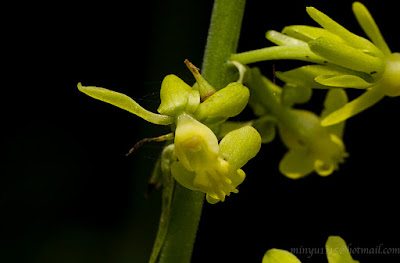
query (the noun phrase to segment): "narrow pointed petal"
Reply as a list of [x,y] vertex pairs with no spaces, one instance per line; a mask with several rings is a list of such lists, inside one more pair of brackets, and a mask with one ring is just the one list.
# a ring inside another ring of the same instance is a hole
[[352,75],[341,75],[337,76],[327,75],[320,75],[315,78],[315,81],[323,85],[331,87],[348,88],[365,89],[371,86],[372,84],[359,77]]
[[307,7],[306,11],[310,16],[310,17],[324,28],[334,34],[341,37],[348,45],[375,55],[378,56],[383,56],[382,52],[372,43],[366,39],[359,36],[349,31],[325,14],[313,7]]
[[[326,96],[324,103],[324,109],[321,114],[321,119],[325,118],[327,116],[331,113],[343,107],[348,101],[347,95],[345,91],[342,89],[330,89]],[[345,124],[345,122],[341,122],[341,123],[327,127],[329,129],[330,133],[332,133],[338,137],[338,138],[342,138]]]
[[379,49],[381,49],[384,54],[387,55],[391,54],[390,48],[389,48],[380,31],[375,21],[368,10],[362,3],[358,2],[354,2],[353,5],[353,11],[355,15],[358,22],[366,34]]
[[262,260],[262,263],[301,263],[301,262],[296,256],[289,252],[284,250],[278,249],[269,249],[265,254]]
[[306,65],[308,66],[303,66],[295,69],[284,72],[276,72],[276,76],[281,80],[287,83],[297,86],[307,87],[315,89],[325,89],[329,87],[327,87],[319,83],[315,82],[315,78],[320,75],[336,75],[343,74],[343,72],[333,69],[329,66],[317,65]]
[[293,25],[291,26],[286,26],[282,31],[283,35],[287,35],[306,42],[322,37],[332,38],[338,41],[344,42],[343,41],[339,36],[338,36],[334,34],[323,28],[310,26],[302,25]]
[[378,87],[375,87],[370,89],[365,92],[360,96],[352,101],[348,103],[343,107],[337,110],[330,114],[321,121],[321,126],[328,126],[336,124],[341,122],[361,112],[375,104],[383,98],[384,96],[382,89]]
[[307,43],[305,42],[289,36],[278,32],[274,30],[271,30],[266,33],[266,38],[270,41],[277,45],[283,45],[302,46],[307,47]]
[[147,121],[155,124],[164,125],[168,125],[174,123],[174,118],[166,115],[156,114],[149,111],[145,109],[132,99],[124,94],[113,91],[103,88],[91,86],[82,86],[81,83],[78,83],[78,89],[82,92],[89,96],[107,103],[111,104],[120,108],[128,111],[142,118]]
[[252,126],[247,126],[230,132],[221,140],[220,145],[220,154],[229,164],[231,169],[236,170],[243,166],[258,153],[261,147],[261,137],[258,132]]
[[303,177],[311,173],[314,169],[314,161],[309,155],[305,149],[299,149],[297,150],[291,150],[286,153],[280,163],[279,168],[280,172],[289,178],[294,179],[298,179]]

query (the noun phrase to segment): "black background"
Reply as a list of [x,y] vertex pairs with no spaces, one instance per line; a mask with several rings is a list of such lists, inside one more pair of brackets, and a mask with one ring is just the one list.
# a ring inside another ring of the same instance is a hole
[[[213,1],[159,1],[141,3],[70,2],[45,5],[33,4],[3,7],[3,60],[2,115],[0,204],[1,208],[1,231],[0,262],[147,262],[157,229],[160,207],[160,192],[144,197],[152,166],[158,156],[161,145],[150,142],[128,158],[123,155],[140,139],[168,133],[168,128],[156,126],[117,108],[92,99],[77,91],[76,84],[100,86],[127,94],[146,108],[155,111],[159,103],[159,88],[164,75],[174,73],[192,85],[194,80],[182,61],[187,58],[196,65],[201,65]],[[337,172],[324,179],[315,174],[297,181],[289,180],[279,173],[278,164],[286,150],[278,138],[272,143],[264,146],[259,155],[245,166],[247,177],[238,194],[228,198],[225,203],[214,205],[205,204],[192,262],[260,262],[265,251],[271,248],[323,248],[328,235],[341,235],[352,248],[399,248],[399,219],[398,168],[400,143],[399,138],[399,98],[386,98],[378,104],[347,122],[344,140],[350,156]],[[246,7],[239,47],[239,52],[271,45],[264,36],[268,29],[281,30],[286,24],[316,24],[306,15],[305,6],[313,5],[355,33],[362,34],[351,11],[351,1],[259,1],[249,0]],[[399,50],[397,7],[393,1],[370,1],[363,1],[373,14],[392,50]],[[279,71],[300,65],[294,61],[257,63],[267,76],[272,76],[272,64]],[[396,262],[400,255],[376,255],[358,254],[353,257],[363,262]],[[297,254],[301,262],[327,262],[324,255]],[[319,111],[323,93],[316,93],[306,108]],[[352,99],[361,93],[352,90],[349,94]],[[250,116],[247,110],[240,118],[244,120]]]

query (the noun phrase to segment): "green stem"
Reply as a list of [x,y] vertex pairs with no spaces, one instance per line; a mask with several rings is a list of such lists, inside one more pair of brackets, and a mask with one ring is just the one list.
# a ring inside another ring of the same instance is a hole
[[228,65],[226,63],[232,54],[236,53],[244,10],[245,4],[245,0],[215,0],[213,10],[208,36],[201,73],[208,82],[218,90],[229,84],[230,80],[226,73]]
[[[229,58],[236,50],[239,38],[242,19],[244,11],[245,0],[215,0],[210,25],[202,69],[202,75],[210,84],[218,90],[222,88],[231,81],[226,75],[226,63]],[[200,219],[202,208],[204,201],[204,194],[199,192],[189,190],[177,183],[176,184],[170,212],[171,214],[168,230],[160,256],[160,263],[186,263],[190,262],[194,243]]]

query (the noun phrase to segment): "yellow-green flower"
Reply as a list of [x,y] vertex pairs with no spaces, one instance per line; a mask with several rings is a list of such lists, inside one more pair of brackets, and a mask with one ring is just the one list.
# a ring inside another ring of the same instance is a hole
[[249,90],[241,84],[236,82],[231,83],[221,90],[217,91],[200,75],[197,69],[190,62],[185,61],[197,81],[193,88],[174,75],[169,75],[165,77],[162,83],[160,92],[161,102],[158,110],[159,114],[148,111],[126,95],[102,88],[78,84],[78,89],[85,94],[128,111],[152,123],[162,125],[171,125],[173,133],[169,135],[145,140],[154,140],[158,141],[174,139],[174,150],[177,160],[171,166],[171,174],[178,182],[189,189],[201,191],[207,194],[207,200],[212,203],[225,200],[225,196],[232,192],[237,193],[237,186],[244,181],[245,174],[240,168],[250,159],[256,155],[261,146],[261,137],[253,127],[247,127],[230,132],[223,138],[219,144],[216,135],[205,124],[215,127],[232,117],[240,113],[245,107],[249,99]]
[[[305,100],[309,95],[308,90],[298,89],[292,89],[288,87],[281,88],[262,75],[257,68],[253,68],[249,77],[249,87],[253,95],[251,103],[252,106],[256,105],[261,116],[255,123],[255,127],[259,130],[262,136],[267,136],[272,133],[271,123],[275,123],[279,129],[279,133],[282,140],[287,147],[288,151],[280,162],[279,168],[281,173],[290,178],[295,179],[303,177],[314,171],[323,176],[329,175],[338,168],[339,163],[342,163],[347,155],[342,139],[344,126],[344,122],[328,127],[322,127],[320,119],[346,104],[347,100],[346,93],[341,89],[333,89],[329,91],[325,99],[324,105],[324,109],[320,117],[313,113],[305,110],[300,110],[292,108],[292,104]],[[260,109],[264,109],[264,114]]]
[[324,118],[321,123],[324,126],[336,124],[349,118],[375,104],[385,96],[400,96],[400,53],[392,53],[381,34],[379,29],[366,7],[356,1],[353,5],[353,11],[360,25],[370,40],[352,33],[323,13],[312,7],[307,7],[307,12],[313,20],[317,22],[321,27],[300,25],[288,26],[283,29],[281,33],[274,31],[267,32],[266,37],[271,41],[279,46],[265,48],[233,55],[231,59],[245,64],[264,60],[283,59],[293,59],[316,63],[285,72],[277,72],[277,77],[291,85],[320,89],[333,88],[352,88],[365,90],[365,92],[360,96]]
[[[327,241],[325,246],[325,250],[327,257],[329,263],[357,263],[360,262],[353,259],[347,246],[345,241],[341,237],[337,236],[330,236]],[[262,263],[302,263],[295,255],[288,251],[280,249],[269,249],[265,254],[262,260]]]
[[209,203],[215,203],[225,200],[225,196],[229,196],[231,192],[238,193],[237,186],[242,183],[245,178],[245,174],[241,167],[257,154],[261,146],[261,137],[255,129],[249,126],[238,129],[228,133],[219,144],[216,136],[208,127],[186,114],[183,114],[178,117],[175,135],[175,154],[179,160],[171,164],[171,174],[179,183],[189,189],[204,192]]
[[344,158],[348,156],[343,143],[341,139],[338,135],[326,128],[321,126],[319,117],[311,112],[303,110],[293,110],[287,113],[291,115],[292,123],[280,122],[278,125],[281,139],[289,150],[282,159],[279,165],[279,171],[289,178],[296,179],[303,177],[314,171],[321,176],[325,176],[330,175],[333,171],[338,169],[339,163],[344,163]]

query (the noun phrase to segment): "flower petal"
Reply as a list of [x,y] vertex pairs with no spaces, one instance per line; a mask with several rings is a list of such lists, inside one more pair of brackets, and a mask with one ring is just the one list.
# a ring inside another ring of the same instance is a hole
[[276,72],[276,76],[281,80],[287,83],[292,84],[296,86],[300,86],[305,87],[316,89],[325,89],[329,87],[327,87],[319,83],[315,82],[315,78],[320,75],[341,75],[347,73],[344,71],[335,69],[329,66],[317,65],[307,65],[284,72]]
[[336,41],[332,39],[322,37],[315,40],[310,41],[309,44],[311,51],[327,60],[327,61],[352,70],[361,71],[372,75],[372,73],[374,77],[378,77],[383,74],[384,68],[384,62],[382,58],[366,54],[363,50],[355,48],[347,44]]
[[371,86],[372,84],[359,77],[352,75],[342,75],[338,76],[330,75],[320,75],[315,78],[315,81],[323,85],[331,87],[348,88],[365,89]]
[[361,95],[357,98],[346,104],[341,108],[333,112],[324,118],[321,122],[321,126],[328,126],[336,124],[341,122],[365,110],[380,101],[384,96],[382,89],[378,87],[375,87],[368,90]]
[[282,31],[283,34],[287,35],[306,42],[316,39],[320,37],[326,37],[335,39],[338,41],[343,41],[341,38],[325,29],[318,27],[309,26],[303,25],[293,25],[291,26],[286,26]]
[[314,159],[310,157],[305,149],[298,149],[294,150],[289,150],[285,155],[281,161],[279,165],[279,169],[281,173],[288,177],[292,179],[298,179],[307,175],[311,173],[314,169]]
[[231,182],[232,180],[232,184],[235,188],[239,185],[244,181],[246,176],[245,172],[241,169],[238,169],[236,173],[233,173],[230,177]]
[[[324,109],[321,114],[321,119],[322,119],[327,116],[331,113],[343,107],[348,101],[347,95],[345,91],[342,89],[330,89],[325,98],[324,105]],[[329,126],[326,128],[330,131],[329,132],[335,135],[339,138],[342,138],[345,124],[345,122],[342,122],[335,125]]]
[[317,174],[321,175],[319,176],[324,176],[324,177],[329,175],[332,174],[335,169],[335,163],[332,161],[315,160],[314,164],[314,168]]
[[192,88],[187,84],[183,80],[176,76],[171,74],[166,76],[163,81],[161,86],[160,93],[161,103],[158,109],[159,113],[168,115],[173,116],[183,111],[188,106],[188,102],[195,105],[189,105],[189,108],[194,108],[195,110],[200,102],[200,95],[197,91],[193,92]]
[[296,256],[289,252],[285,250],[277,249],[273,248],[275,249],[271,249],[266,252],[262,260],[262,263],[301,263],[301,262]]
[[89,96],[107,103],[111,104],[120,108],[128,111],[142,118],[147,121],[155,124],[164,125],[168,125],[174,123],[174,118],[166,115],[162,115],[153,113],[145,109],[132,99],[124,94],[113,91],[103,88],[92,86],[84,86],[80,83],[78,83],[78,89]]
[[326,251],[327,257],[329,263],[356,263],[359,261],[353,260],[353,259],[350,254],[349,250],[345,242],[341,237],[337,236],[330,236],[327,241],[325,247],[326,247]]
[[195,172],[191,172],[184,168],[180,161],[176,161],[171,164],[171,173],[174,178],[178,182],[183,186],[191,190],[199,190],[194,186],[193,182],[195,177]]
[[209,162],[212,162],[217,159],[219,151],[218,141],[215,134],[206,126],[187,114],[182,114],[177,119],[177,127],[175,133],[175,138],[174,142],[175,148],[175,153],[178,159],[185,168],[190,171],[195,171],[199,169]]
[[221,140],[220,145],[220,154],[229,164],[231,170],[237,170],[243,166],[258,153],[261,147],[261,137],[257,131],[257,130],[250,126],[246,126],[230,132]]
[[270,41],[277,45],[285,45],[300,46],[307,47],[307,43],[305,43],[305,42],[289,36],[285,34],[281,33],[278,32],[274,30],[271,30],[266,33],[266,38]]
[[380,31],[373,18],[368,10],[362,3],[358,2],[354,2],[353,5],[353,11],[355,15],[358,22],[366,34],[379,49],[381,49],[384,54],[387,55],[391,54],[390,48],[389,48]]
[[221,201],[220,199],[213,198],[211,195],[207,194],[206,197],[207,202],[211,204],[215,204]]
[[237,115],[244,109],[248,102],[250,94],[248,88],[237,82],[234,82],[229,84],[224,88],[218,91],[209,97],[203,102],[199,106],[196,112],[195,111],[195,116],[200,120],[205,120],[208,118],[212,119],[218,117],[229,118]]
[[[307,7],[306,10],[310,17],[324,28],[332,33],[337,35],[341,37],[342,39],[346,41],[347,45],[352,46],[353,48],[362,50],[374,55],[379,56],[383,55],[381,51],[372,43],[368,40],[353,33],[349,31],[325,14],[313,7]],[[330,39],[333,40],[335,39]]]

